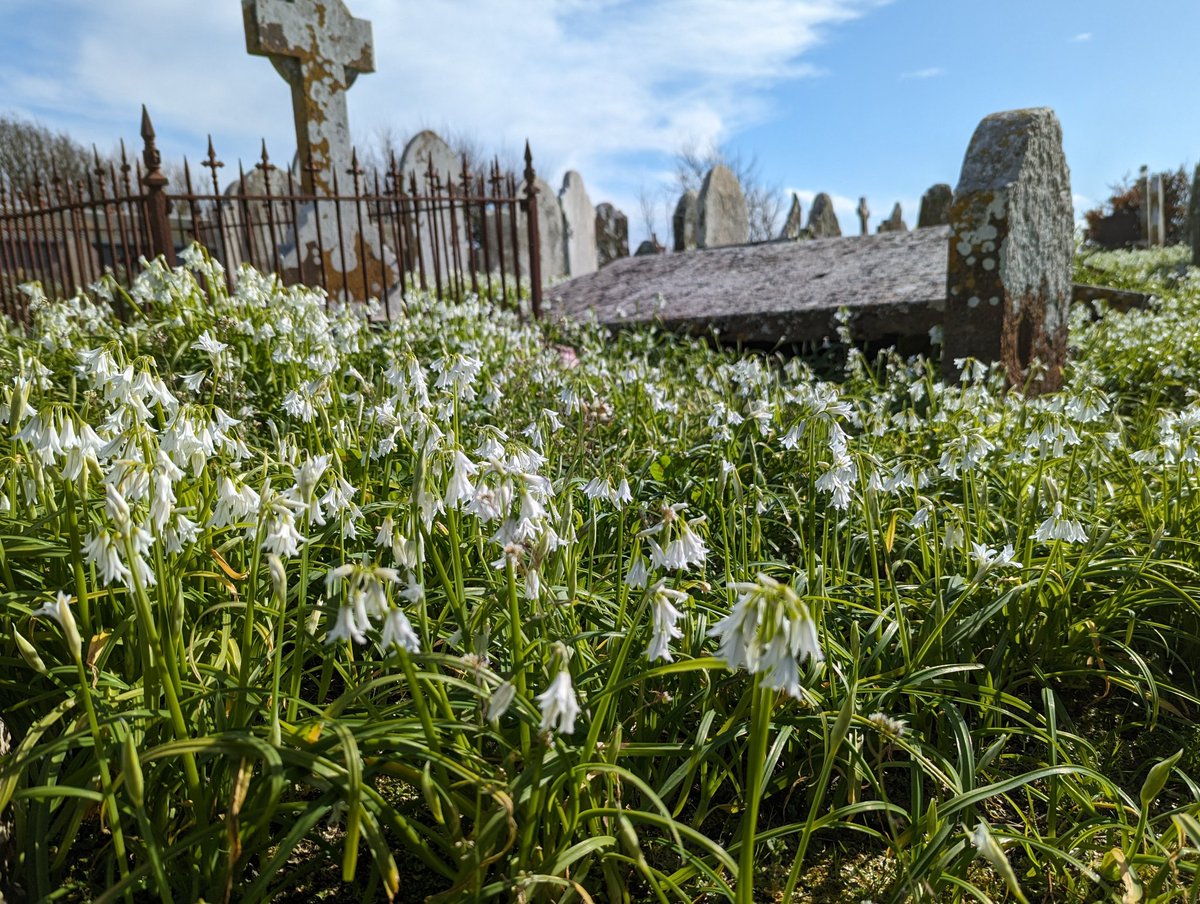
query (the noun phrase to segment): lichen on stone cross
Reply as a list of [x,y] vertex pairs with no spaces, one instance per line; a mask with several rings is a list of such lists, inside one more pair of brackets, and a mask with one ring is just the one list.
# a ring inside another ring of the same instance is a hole
[[351,166],[351,146],[345,93],[359,73],[374,72],[373,46],[370,22],[352,16],[342,0],[242,0],[248,53],[266,56],[291,87],[300,160],[313,164],[304,168],[302,178],[305,193],[332,193],[335,172],[341,178]]

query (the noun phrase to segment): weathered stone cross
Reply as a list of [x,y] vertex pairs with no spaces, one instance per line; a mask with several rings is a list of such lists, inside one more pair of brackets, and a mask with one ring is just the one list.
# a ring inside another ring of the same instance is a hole
[[374,72],[373,46],[370,21],[352,17],[342,0],[243,0],[247,51],[252,54],[266,56],[291,87],[300,161],[312,163],[303,170],[302,179],[305,193],[332,193],[333,173],[338,175],[341,191],[346,194],[345,175],[351,164],[351,146],[345,93],[359,73]]

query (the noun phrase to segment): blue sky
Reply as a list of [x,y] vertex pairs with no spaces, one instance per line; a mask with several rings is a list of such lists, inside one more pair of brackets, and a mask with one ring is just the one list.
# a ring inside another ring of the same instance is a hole
[[[353,14],[373,21],[377,72],[360,78],[348,95],[352,130],[362,144],[431,127],[474,135],[487,148],[513,155],[528,137],[540,173],[556,186],[569,167],[581,171],[593,202],[613,201],[629,215],[634,241],[643,236],[638,196],[655,198],[660,238],[667,238],[666,211],[674,203],[673,154],[682,144],[717,142],[758,160],[761,179],[808,202],[817,190],[834,195],[844,230],[858,232],[851,206],[866,194],[876,223],[899,201],[911,226],[920,194],[933,182],[956,182],[964,151],[977,122],[990,111],[1050,105],[1060,116],[1078,209],[1107,198],[1109,185],[1144,163],[1161,170],[1200,159],[1200,58],[1189,43],[1200,33],[1200,4],[1192,0],[890,0],[347,0]],[[287,160],[295,147],[288,88],[265,59],[246,55],[239,0],[0,0],[0,111],[27,116],[110,150],[122,136],[135,147],[140,103],[150,106],[165,158],[200,158],[209,132],[224,160],[254,158],[263,136],[276,159]]]

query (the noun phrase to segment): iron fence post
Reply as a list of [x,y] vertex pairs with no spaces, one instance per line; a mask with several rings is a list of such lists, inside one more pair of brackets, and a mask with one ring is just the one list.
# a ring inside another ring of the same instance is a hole
[[533,167],[530,147],[527,139],[525,150],[525,198],[527,218],[529,255],[529,273],[531,285],[531,305],[534,318],[540,320],[542,295],[540,261],[540,245],[536,195],[538,191],[535,184],[536,174]]
[[155,144],[155,132],[144,104],[142,110],[141,136],[144,142],[143,160],[147,170],[140,181],[146,190],[144,205],[151,250],[154,257],[163,256],[168,266],[176,266],[176,258],[169,218],[169,200],[164,190],[169,180],[161,171],[161,155]]

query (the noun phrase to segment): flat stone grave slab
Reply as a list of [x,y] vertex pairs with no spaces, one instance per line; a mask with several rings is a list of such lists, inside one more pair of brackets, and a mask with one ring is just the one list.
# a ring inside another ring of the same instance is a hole
[[[724,342],[770,347],[814,343],[836,335],[838,309],[845,307],[850,313],[849,327],[854,341],[870,344],[893,344],[907,354],[928,347],[930,328],[941,325],[945,316],[950,227],[937,226],[911,232],[743,245],[622,259],[597,272],[559,284],[546,292],[554,315],[582,319],[594,316],[602,324],[616,328],[644,325],[658,320],[666,329],[699,336],[716,331]],[[1075,286],[1073,296],[1077,300],[1103,299],[1119,309],[1146,304],[1146,295],[1091,286]]]

